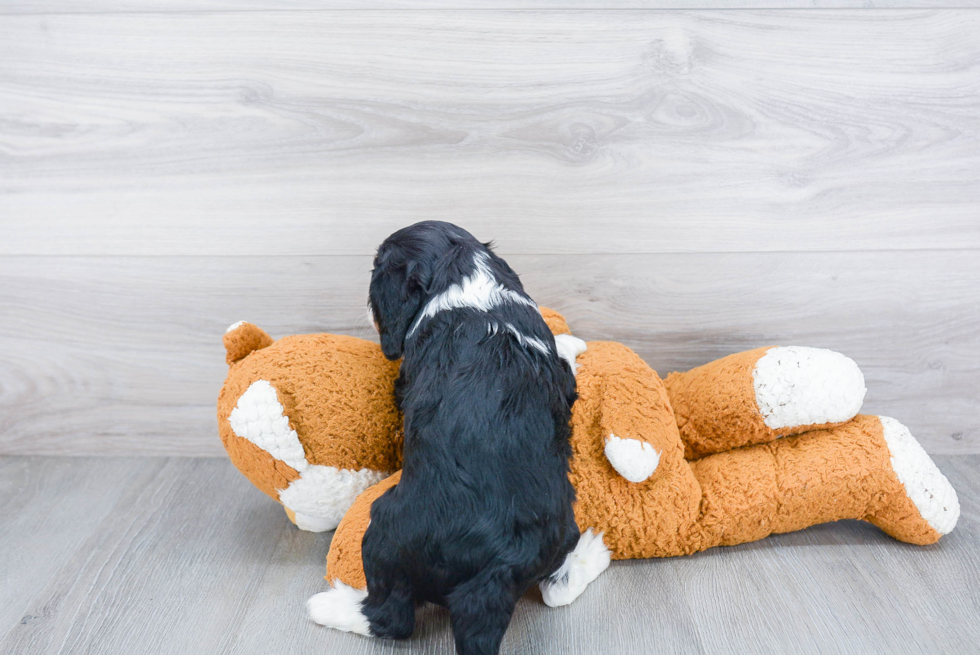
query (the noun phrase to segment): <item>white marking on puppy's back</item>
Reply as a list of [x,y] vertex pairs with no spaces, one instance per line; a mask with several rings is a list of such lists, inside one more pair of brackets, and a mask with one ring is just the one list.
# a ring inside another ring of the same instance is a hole
[[508,330],[517,340],[520,345],[525,346],[529,346],[534,348],[545,354],[549,354],[550,350],[549,346],[541,340],[535,337],[530,337],[522,334],[510,323],[505,323]]
[[487,311],[506,302],[510,302],[538,308],[534,302],[520,293],[507,289],[496,280],[488,264],[488,254],[479,251],[474,257],[473,263],[475,268],[474,272],[459,283],[454,284],[444,291],[430,299],[408,332],[408,336],[411,336],[424,319],[430,318],[442,311],[458,308],[472,308]]
[[315,623],[346,632],[352,632],[366,636],[372,636],[369,623],[362,611],[362,604],[367,595],[367,591],[353,588],[337,580],[333,589],[314,595],[307,601],[307,605],[310,617]]

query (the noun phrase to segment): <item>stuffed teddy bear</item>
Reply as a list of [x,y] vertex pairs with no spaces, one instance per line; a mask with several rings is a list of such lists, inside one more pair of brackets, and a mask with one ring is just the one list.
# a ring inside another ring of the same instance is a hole
[[[731,355],[684,373],[672,373],[663,380],[627,346],[611,342],[584,342],[573,337],[560,314],[541,308],[561,352],[575,362],[579,398],[573,408],[571,479],[578,495],[574,511],[587,549],[607,549],[612,559],[663,557],[694,553],[717,545],[733,545],[844,518],[868,520],[896,539],[915,544],[931,544],[954,528],[960,510],[953,488],[907,429],[895,419],[857,414],[865,394],[864,379],[855,362],[830,350],[796,347],[767,347]],[[300,528],[319,531],[337,528],[328,556],[327,580],[359,588],[366,587],[359,548],[373,500],[397,483],[401,441],[400,418],[392,394],[398,364],[387,361],[376,344],[351,337],[316,335],[286,337],[276,342],[254,325],[242,323],[230,327],[224,338],[230,370],[217,407],[221,437],[233,462],[254,484],[284,505],[291,520]]]

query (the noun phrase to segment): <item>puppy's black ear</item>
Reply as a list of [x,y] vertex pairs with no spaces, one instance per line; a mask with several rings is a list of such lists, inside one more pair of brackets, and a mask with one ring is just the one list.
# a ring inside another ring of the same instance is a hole
[[416,262],[406,262],[404,257],[392,250],[379,250],[371,280],[369,298],[373,314],[378,326],[383,354],[390,360],[398,359],[402,356],[406,335],[421,308],[425,295],[423,274]]

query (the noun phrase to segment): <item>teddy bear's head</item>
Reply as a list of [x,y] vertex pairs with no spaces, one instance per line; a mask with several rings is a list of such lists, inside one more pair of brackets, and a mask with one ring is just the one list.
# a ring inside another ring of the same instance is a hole
[[386,360],[377,344],[353,337],[324,334],[289,336],[274,342],[262,329],[245,322],[233,325],[224,337],[230,370],[218,401],[219,433],[233,463],[257,487],[284,505],[292,518],[302,528],[315,531],[332,530],[359,493],[401,466],[401,418],[394,401],[393,386],[399,363]]

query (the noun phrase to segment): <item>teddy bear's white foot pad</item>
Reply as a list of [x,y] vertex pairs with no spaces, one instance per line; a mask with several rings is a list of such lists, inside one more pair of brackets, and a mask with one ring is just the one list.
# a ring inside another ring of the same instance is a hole
[[362,604],[367,596],[367,591],[351,587],[337,580],[331,590],[314,595],[307,601],[307,605],[310,617],[313,621],[321,625],[346,632],[352,632],[366,636],[372,636],[369,623],[361,610]]
[[539,584],[545,604],[551,607],[557,607],[569,604],[584,592],[585,588],[609,566],[611,557],[609,549],[604,544],[601,533],[595,534],[590,527],[581,536],[574,550],[566,556],[564,563],[553,575]]
[[879,415],[884,435],[890,454],[892,467],[910,499],[916,507],[924,520],[937,532],[943,535],[948,534],[956,525],[960,512],[957,495],[951,485],[919,443],[911,434],[907,427],[895,419]]
[[844,355],[827,349],[791,346],[770,348],[756,363],[753,372],[753,381],[757,405],[767,427],[774,430],[848,421],[860,411],[866,392],[864,377],[856,363]]

